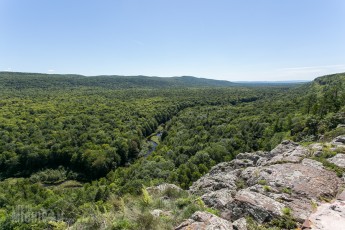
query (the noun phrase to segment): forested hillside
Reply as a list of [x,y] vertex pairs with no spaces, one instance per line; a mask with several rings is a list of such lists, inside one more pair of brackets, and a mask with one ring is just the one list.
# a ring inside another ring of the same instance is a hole
[[[213,166],[220,162],[232,160],[238,153],[272,149],[285,138],[300,142],[325,141],[345,132],[345,128],[338,124],[345,124],[345,73],[321,77],[310,83],[252,87],[239,86],[229,82],[186,77],[178,78],[155,78],[138,76],[132,77],[110,76],[87,77],[76,75],[53,75],[14,73],[0,73],[0,229],[50,228],[63,229],[68,225],[86,229],[97,229],[104,221],[104,215],[113,215],[109,229],[139,229],[135,223],[151,217],[145,208],[147,200],[145,187],[167,182],[187,189]],[[167,221],[168,225],[160,229],[168,229],[195,211],[205,209],[203,205],[182,192],[170,194],[175,200],[169,204],[177,217]],[[44,208],[59,213],[63,212],[66,219],[49,221],[43,220],[33,223],[16,222],[11,219],[18,204],[29,206],[28,213]],[[133,213],[131,218],[120,214],[125,207],[124,200],[134,204],[131,210],[142,209],[143,214]]]
[[22,73],[16,72],[0,72],[0,87],[7,89],[19,89],[38,88],[42,89],[53,88],[66,88],[89,87],[99,87],[113,89],[136,88],[160,88],[193,87],[232,86],[237,84],[227,81],[223,81],[193,77],[189,76],[164,78],[157,77],[137,76],[91,76],[87,77],[81,75],[65,74],[66,75],[58,74]]

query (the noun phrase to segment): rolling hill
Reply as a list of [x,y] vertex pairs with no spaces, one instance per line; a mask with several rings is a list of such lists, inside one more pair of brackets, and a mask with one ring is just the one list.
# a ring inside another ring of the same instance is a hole
[[56,74],[27,73],[13,72],[0,72],[0,87],[15,89],[32,88],[60,88],[83,87],[98,87],[114,89],[125,88],[163,88],[186,87],[225,87],[237,85],[238,84],[227,81],[198,78],[189,76],[175,77],[169,77],[165,78],[161,77],[135,76],[104,75],[98,76],[88,76],[69,74],[64,75]]

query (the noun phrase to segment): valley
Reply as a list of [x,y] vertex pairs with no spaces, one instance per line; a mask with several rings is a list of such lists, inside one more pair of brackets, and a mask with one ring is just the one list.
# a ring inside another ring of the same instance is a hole
[[[175,78],[108,76],[55,75],[0,72],[0,229],[184,229],[182,222],[193,227],[193,218],[222,218],[221,222],[227,226],[240,219],[247,223],[247,229],[276,229],[301,227],[312,212],[312,201],[318,206],[335,200],[343,185],[344,166],[330,162],[336,155],[344,153],[342,146],[334,147],[331,140],[345,134],[345,74],[337,74],[316,78],[313,82],[278,84],[236,83],[188,77]],[[314,191],[306,191],[313,175],[327,175],[323,185],[329,183],[329,192],[322,191],[324,187],[316,184]],[[307,184],[305,189],[289,180],[289,172],[299,172],[310,177],[301,181]],[[263,204],[256,204],[251,198],[276,206],[272,210]],[[269,169],[275,176],[264,174]],[[258,168],[257,174],[249,169]],[[286,178],[278,174],[285,171]],[[278,179],[284,184],[278,187]],[[306,206],[297,206],[300,201]],[[40,215],[49,212],[49,216]]]

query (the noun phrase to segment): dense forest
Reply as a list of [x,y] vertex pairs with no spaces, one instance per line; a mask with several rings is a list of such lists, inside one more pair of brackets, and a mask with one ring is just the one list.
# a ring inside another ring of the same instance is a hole
[[[189,77],[173,78],[106,76],[85,77],[78,75],[51,75],[1,72],[0,79],[0,229],[67,229],[95,229],[100,228],[115,229],[149,229],[156,225],[158,229],[169,229],[197,210],[207,209],[197,197],[193,197],[182,191],[171,191],[166,194],[156,194],[171,197],[168,203],[162,204],[147,194],[146,187],[160,184],[165,182],[175,184],[186,190],[213,166],[220,162],[232,160],[238,153],[272,149],[285,138],[300,142],[326,141],[337,135],[345,133],[345,128],[338,124],[345,124],[345,73],[320,77],[311,82],[303,84],[271,84],[249,85]],[[39,218],[34,221],[19,221],[13,218],[19,211],[29,215],[43,209],[51,211],[55,216]],[[157,220],[147,210],[166,205],[174,214],[174,218]],[[52,218],[61,213],[62,218]]]

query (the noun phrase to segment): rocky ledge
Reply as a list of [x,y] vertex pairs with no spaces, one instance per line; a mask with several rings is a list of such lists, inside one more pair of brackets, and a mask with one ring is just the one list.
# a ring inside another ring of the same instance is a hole
[[232,224],[228,221],[224,219],[218,217],[212,214],[206,212],[202,212],[198,211],[193,214],[191,218],[185,221],[175,228],[175,230],[194,230],[207,229],[228,230],[232,230]]
[[[310,224],[310,229],[328,229],[317,227],[317,220],[326,219],[333,215],[332,209],[338,212],[337,220],[344,224],[345,218],[345,209],[343,200],[333,204],[328,203],[335,199],[343,190],[344,182],[334,171],[326,169],[319,161],[311,159],[315,153],[315,144],[307,148],[291,141],[284,141],[270,152],[241,153],[237,155],[236,159],[216,165],[209,172],[193,184],[190,188],[190,193],[200,195],[206,205],[221,211],[221,221],[213,216],[209,218],[201,218],[199,213],[186,222],[177,229],[214,229],[200,226],[206,226],[214,220],[218,223],[226,224],[233,222],[234,227],[224,229],[246,229],[244,218],[250,217],[259,223],[263,223],[284,217],[287,213],[302,226],[302,222],[307,224],[306,229]],[[339,153],[332,158],[326,159],[331,163],[344,168],[345,154]],[[344,148],[343,137],[338,137],[329,145]],[[321,145],[317,146],[318,155],[323,152]],[[198,226],[196,228],[190,226]]]

